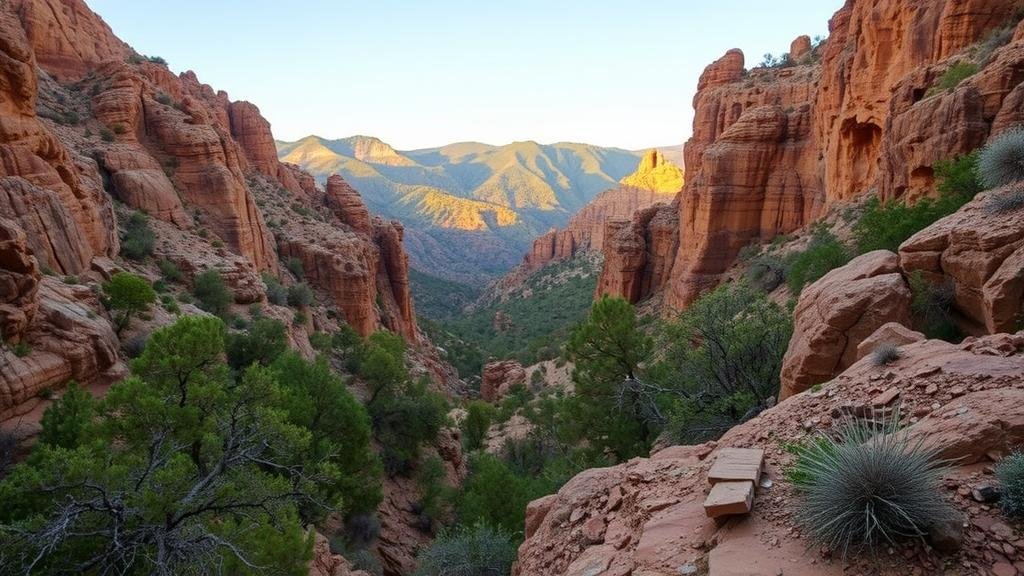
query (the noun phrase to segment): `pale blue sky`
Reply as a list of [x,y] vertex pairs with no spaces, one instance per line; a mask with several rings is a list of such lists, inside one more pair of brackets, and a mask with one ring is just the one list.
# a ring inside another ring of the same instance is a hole
[[691,131],[693,93],[702,68],[733,46],[744,50],[749,68],[766,52],[781,53],[798,34],[826,35],[828,18],[842,5],[841,0],[708,0],[504,0],[330,0],[279,2],[264,0],[88,0],[119,36],[142,53],[167,58],[173,71],[195,70],[201,81],[258,105],[279,139],[292,140],[312,133],[333,138],[357,134],[376,135],[402,150],[470,140],[501,144],[517,140],[572,141],[631,148],[682,143]]

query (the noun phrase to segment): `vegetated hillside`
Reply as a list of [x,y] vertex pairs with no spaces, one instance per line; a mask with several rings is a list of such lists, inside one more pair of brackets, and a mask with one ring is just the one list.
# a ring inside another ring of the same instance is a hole
[[445,349],[445,356],[465,378],[479,375],[481,366],[490,359],[515,358],[525,365],[557,356],[572,326],[584,318],[591,305],[597,276],[601,266],[599,254],[587,254],[573,259],[551,264],[532,273],[521,283],[507,292],[494,293],[495,286],[478,299],[478,305],[461,316],[442,323],[425,323],[424,328],[436,344]]
[[332,174],[341,174],[362,194],[371,210],[401,220],[406,226],[413,266],[454,280],[481,285],[515,265],[532,239],[549,228],[563,226],[571,216],[600,192],[613,187],[632,171],[640,154],[624,150],[571,143],[543,145],[532,142],[519,142],[497,147],[479,143],[459,143],[437,148],[400,152],[376,138],[361,136],[332,140],[311,136],[295,142],[277,142],[278,154],[282,161],[299,165],[322,181]]
[[466,307],[476,301],[481,292],[478,288],[437,277],[412,268],[409,275],[412,292],[417,314],[435,321],[445,321],[450,320],[461,315]]

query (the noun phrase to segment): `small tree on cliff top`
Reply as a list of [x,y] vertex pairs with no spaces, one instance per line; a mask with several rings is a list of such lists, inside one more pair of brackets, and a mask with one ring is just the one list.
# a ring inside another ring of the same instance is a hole
[[115,311],[115,328],[118,335],[128,326],[133,318],[140,313],[146,311],[156,299],[156,293],[145,279],[127,272],[117,272],[102,286],[106,297],[106,302],[110,309]]

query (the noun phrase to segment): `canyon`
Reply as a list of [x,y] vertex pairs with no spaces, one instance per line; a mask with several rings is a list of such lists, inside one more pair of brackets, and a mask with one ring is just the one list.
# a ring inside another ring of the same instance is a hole
[[[443,406],[436,433],[409,467],[382,478],[380,505],[355,519],[332,515],[308,528],[308,573],[317,576],[404,576],[416,573],[427,550],[451,536],[443,527],[472,506],[456,500],[488,462],[514,458],[522,470],[573,447],[558,444],[566,428],[598,429],[546,409],[594,383],[576,365],[580,325],[595,299],[614,296],[637,306],[639,339],[722,285],[745,285],[756,260],[773,246],[807,246],[823,224],[844,234],[872,198],[911,206],[939,196],[941,163],[969,154],[1024,125],[1024,15],[1017,0],[847,0],[831,19],[827,39],[795,38],[783,60],[750,68],[743,52],[734,48],[706,67],[697,82],[692,135],[682,148],[682,167],[660,148],[639,152],[577,144],[461,144],[402,152],[373,137],[278,141],[260,110],[128,46],[81,0],[10,0],[0,6],[0,405],[0,431],[19,434],[18,458],[29,455],[43,414],[75,381],[97,397],[130,375],[149,334],[183,316],[210,316],[195,292],[213,270],[231,294],[222,316],[235,336],[262,317],[280,321],[289,347],[308,360],[320,357],[364,406],[375,403],[377,382],[352,367],[364,360],[335,341],[350,332],[360,344],[392,336],[409,375],[401,390],[429,389]],[[503,476],[487,495],[503,505],[533,493],[522,513],[512,576],[596,576],[884,574],[1024,574],[1024,529],[974,493],[995,483],[996,468],[1024,444],[1024,225],[1019,181],[984,190],[894,247],[859,253],[800,288],[772,285],[765,299],[785,311],[786,338],[775,394],[716,439],[683,444],[660,432],[637,458],[605,449],[581,467],[566,455],[553,489],[537,494]],[[839,433],[847,423],[893,417],[946,463],[938,480],[953,514],[907,544],[887,543],[884,561],[821,546],[794,513],[802,498],[791,473],[802,442]],[[732,448],[764,449],[765,461],[745,513],[714,520],[705,511],[711,466]],[[158,302],[122,331],[102,285],[126,270],[161,288]],[[470,307],[454,296],[445,324],[419,316],[414,293],[418,273],[485,290]],[[959,336],[948,342],[916,330],[922,281],[942,292]],[[469,445],[470,417],[487,415],[477,448]],[[141,221],[151,237],[147,255],[134,257]],[[356,530],[373,533],[357,551],[343,538]],[[950,71],[966,62],[976,70],[946,87]],[[553,421],[554,439],[530,434]],[[427,509],[430,496],[448,504],[440,513]],[[530,489],[551,479],[537,471]]]

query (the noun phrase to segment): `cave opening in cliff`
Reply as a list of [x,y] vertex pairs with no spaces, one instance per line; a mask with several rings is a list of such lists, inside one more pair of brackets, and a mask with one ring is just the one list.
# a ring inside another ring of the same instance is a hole
[[874,175],[882,133],[882,129],[874,123],[868,122],[858,122],[853,119],[849,119],[843,123],[840,133],[843,146],[840,148],[848,150],[845,166],[847,188],[846,192],[853,193],[866,188]]

